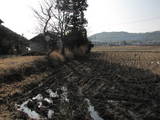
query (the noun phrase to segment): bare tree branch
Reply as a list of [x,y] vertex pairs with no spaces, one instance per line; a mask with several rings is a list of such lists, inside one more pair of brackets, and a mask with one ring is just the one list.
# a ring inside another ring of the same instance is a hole
[[60,3],[58,0],[44,0],[42,5],[42,2],[40,5],[40,10],[37,10],[33,9],[33,11],[35,14],[35,15],[39,22],[43,27],[43,31],[44,33],[48,31],[53,31],[60,35],[60,36],[62,39],[65,34],[67,28],[67,24],[66,19],[69,15],[70,14],[66,11],[60,10],[61,9],[57,7],[57,3],[61,4]]

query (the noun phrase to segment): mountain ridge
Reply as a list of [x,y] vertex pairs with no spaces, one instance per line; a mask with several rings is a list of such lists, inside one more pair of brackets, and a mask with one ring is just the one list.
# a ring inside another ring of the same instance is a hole
[[124,43],[128,44],[160,44],[160,31],[149,32],[143,33],[131,33],[122,31],[120,32],[105,32],[97,33],[93,35],[90,36],[89,39],[90,40],[94,43],[103,43],[110,44],[108,43],[112,44],[110,43],[119,44],[126,42]]

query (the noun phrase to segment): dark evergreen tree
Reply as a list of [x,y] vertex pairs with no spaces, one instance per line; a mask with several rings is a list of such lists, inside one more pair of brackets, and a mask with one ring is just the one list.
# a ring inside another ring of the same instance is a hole
[[84,26],[87,22],[87,21],[84,17],[84,12],[86,9],[88,5],[87,6],[86,0],[72,0],[73,4],[73,15],[71,17],[71,23],[70,23],[72,26],[74,30],[80,30],[84,28]]
[[86,11],[88,6],[87,1],[88,0],[58,0],[58,3],[62,3],[61,4],[61,5],[59,4],[59,8],[60,6],[62,11],[67,11],[69,14],[68,18],[65,19],[65,22],[67,22],[66,39],[65,41],[64,39],[64,44],[67,44],[65,45],[72,47],[70,48],[79,47],[81,45],[86,43],[87,42],[88,42],[86,29],[85,28],[86,23],[87,25],[87,21],[84,16],[84,11]]
[[65,22],[67,22],[68,30],[72,30],[72,31],[84,29],[85,24],[87,24],[87,21],[84,16],[84,11],[86,11],[88,6],[87,1],[88,0],[57,0],[57,8],[62,11],[68,12],[69,16],[69,17],[65,19]]
[[84,11],[86,11],[88,6],[87,1],[88,0],[64,0],[65,2],[64,1],[65,5],[64,4],[65,9],[63,10],[68,10],[66,11],[70,12],[70,15],[68,19],[69,19],[68,22],[68,26],[69,30],[73,30],[71,31],[75,30],[73,31],[77,30],[80,31],[78,30],[84,29],[84,27],[87,22],[87,21],[84,16]]

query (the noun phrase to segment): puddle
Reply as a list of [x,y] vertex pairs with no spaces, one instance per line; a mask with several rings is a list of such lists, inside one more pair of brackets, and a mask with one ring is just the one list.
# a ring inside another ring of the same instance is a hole
[[54,119],[55,111],[55,104],[60,101],[64,103],[68,103],[69,102],[68,95],[68,89],[65,87],[61,87],[60,89],[61,91],[59,95],[57,91],[53,92],[52,89],[49,89],[44,92],[46,93],[36,95],[36,96],[31,98],[26,101],[25,101],[20,105],[15,105],[17,110],[27,116],[28,118],[36,120]]
[[85,101],[87,101],[88,107],[88,111],[90,112],[90,116],[91,116],[93,120],[105,120],[99,116],[97,111],[95,111],[94,106],[91,105],[90,100],[86,98]]
[[62,87],[61,90],[62,90],[61,99],[63,101],[69,102],[68,96],[68,92],[66,91],[68,91],[66,87]]
[[58,91],[54,92],[50,89],[49,89],[45,92],[49,93],[50,97],[53,98],[59,97],[59,94],[58,96],[57,92]]
[[40,115],[36,112],[31,110],[31,109],[27,107],[27,104],[32,100],[27,100],[29,101],[26,101],[20,106],[17,105],[17,110],[22,112],[28,115],[29,118],[39,120],[41,119]]

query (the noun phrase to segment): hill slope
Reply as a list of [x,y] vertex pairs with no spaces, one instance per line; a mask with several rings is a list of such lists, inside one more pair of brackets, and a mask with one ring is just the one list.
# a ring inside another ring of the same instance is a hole
[[112,43],[119,44],[117,43],[122,44],[123,42],[123,45],[125,40],[125,44],[160,44],[160,31],[156,31],[154,32],[140,33],[136,33],[120,32],[104,32],[95,34],[89,37],[90,40],[95,43]]

